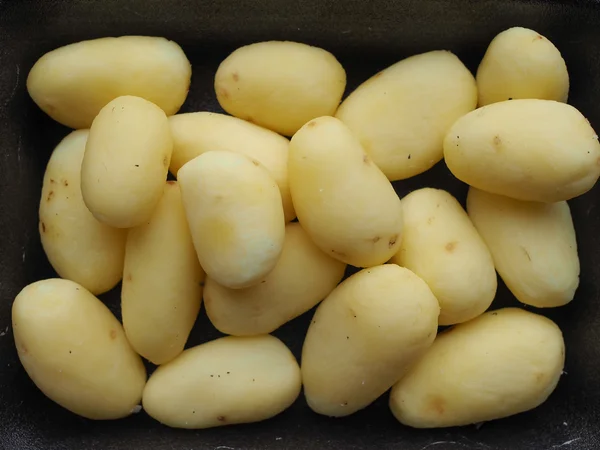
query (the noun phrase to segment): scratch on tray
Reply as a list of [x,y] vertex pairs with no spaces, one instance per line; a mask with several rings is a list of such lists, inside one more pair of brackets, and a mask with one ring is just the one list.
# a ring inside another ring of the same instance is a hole
[[550,448],[558,448],[571,445],[576,442],[582,439],[580,438],[576,438],[567,441],[561,444],[555,445]]
[[218,446],[213,449],[215,450],[223,449],[228,450],[237,450],[233,447],[225,446]]
[[20,67],[17,63],[16,66],[16,80],[12,90],[6,102],[5,103],[7,106],[14,97],[18,89],[19,82],[20,76]]
[[1,337],[5,336],[8,332],[9,328],[9,326],[6,326],[5,330],[1,332],[0,333],[0,337]]
[[430,448],[434,446],[445,444],[452,444],[464,446],[464,445],[458,442],[454,441],[437,441],[428,444],[420,449],[420,450],[424,450]]

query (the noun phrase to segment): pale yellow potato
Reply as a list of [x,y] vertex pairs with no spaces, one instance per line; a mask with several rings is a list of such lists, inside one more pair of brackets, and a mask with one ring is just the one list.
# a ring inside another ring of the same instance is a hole
[[487,310],[495,296],[497,285],[496,271],[489,250],[459,202],[450,194],[443,190],[424,188],[412,192],[402,199],[404,219],[404,234],[399,252],[389,261],[411,270],[426,282],[439,302],[441,309],[438,321],[440,325],[450,325],[473,319]]
[[566,102],[568,97],[569,87],[569,76],[565,62],[560,52],[550,40],[533,30],[520,27],[513,27],[502,32],[495,37],[490,44],[478,68],[476,78],[479,96],[479,106],[507,100],[518,99],[542,99]]
[[401,203],[392,186],[385,176],[364,151],[359,142],[341,121],[332,117],[321,117],[307,123],[291,140],[289,159],[289,182],[295,209],[300,223],[318,247],[327,254],[345,263],[358,267],[369,267],[385,263],[399,250],[403,225]]
[[293,355],[283,343],[273,336],[265,335],[253,337],[224,337],[186,350],[174,360],[158,368],[149,379],[143,394],[143,407],[150,416],[168,426],[177,428],[200,429],[235,424],[257,422],[273,417],[291,406],[300,393],[301,385],[300,369]]
[[128,228],[138,226],[149,220],[162,195],[172,152],[173,144],[168,120],[162,110],[150,102],[139,97],[125,96],[116,99],[107,104],[95,118],[89,133],[81,169],[81,189],[85,204],[97,220],[117,228]]
[[288,136],[292,135],[308,121],[319,116],[334,114],[341,100],[346,84],[345,70],[332,54],[323,49],[296,42],[282,41],[268,41],[256,43],[239,48],[229,55],[220,65],[215,76],[215,89],[219,103],[225,111],[232,115]]
[[157,365],[167,362],[182,352],[198,314],[201,304],[204,275],[196,254],[187,222],[178,184],[174,181],[168,181],[165,186],[163,195],[149,223],[130,229],[127,238],[121,301],[123,324],[128,340],[137,353]]
[[544,402],[554,390],[560,378],[564,364],[565,348],[561,331],[552,321],[542,316],[516,308],[508,308],[489,312],[471,321],[458,325],[439,335],[428,351],[392,389],[390,399],[390,407],[395,417],[403,424],[418,428],[430,428],[460,426],[484,422],[509,416],[535,408]]
[[361,85],[345,99],[336,112],[336,117],[344,122],[358,138],[366,151],[381,170],[391,181],[409,178],[429,169],[443,158],[443,140],[448,129],[458,118],[475,109],[477,102],[477,91],[474,77],[455,55],[447,51],[433,51],[405,59],[379,72]]
[[176,115],[169,118],[174,144],[170,167],[170,172],[176,176],[178,171],[183,165],[199,155],[211,150],[230,151],[243,154],[258,161],[267,168],[279,187],[282,198],[285,220],[290,221],[296,217],[291,197],[288,180],[288,153],[289,141],[281,135],[243,120],[222,114],[207,112],[197,112]]
[[12,324],[18,356],[27,373],[39,389],[50,399],[74,413],[90,419],[105,420],[126,417],[137,410],[146,380],[146,372],[141,359],[131,348],[120,323],[104,304],[82,286],[70,280],[56,279],[46,279],[26,286],[16,297],[12,307]]
[[136,36],[117,36],[79,42],[58,48],[45,54],[34,64],[27,78],[27,89],[34,102],[53,119],[71,128],[89,128],[93,120],[103,107],[115,98],[126,95],[140,96],[154,103],[164,110],[167,115],[175,114],[186,99],[191,77],[191,66],[183,51],[176,43],[160,37]]
[[549,204],[516,200],[471,188],[467,200],[467,207],[470,218],[487,244],[494,260],[496,269],[507,286],[520,302],[537,307],[553,307],[565,305],[571,301],[579,284],[580,266],[575,232],[569,207],[566,201]]
[[266,168],[257,161],[238,153],[223,151],[209,151],[195,158],[183,166],[178,173],[183,201],[195,248],[201,265],[208,276],[223,286],[235,289],[248,287],[260,282],[273,270],[282,251],[285,233],[285,224],[280,192],[276,183]]
[[46,167],[39,208],[39,229],[42,246],[51,264],[60,277],[75,281],[96,295],[110,290],[121,280],[123,268],[127,230],[113,228],[96,220],[86,207],[81,194],[80,182],[81,166],[89,130],[79,130],[71,133],[61,141],[54,150]]
[[260,284],[244,289],[231,289],[221,286],[210,278],[207,278],[204,293],[204,302],[207,314],[211,322],[219,331],[231,335],[256,335],[270,333],[282,325],[309,310],[329,294],[342,279],[346,265],[324,253],[314,244],[299,223],[289,223],[285,230],[285,239],[281,255],[275,267]]
[[360,271],[341,283],[319,306],[309,327],[302,351],[302,376],[307,403],[311,409],[320,414],[338,417],[349,415],[369,405],[401,378],[415,361],[427,351],[436,336],[440,309],[437,300],[425,282],[409,270],[393,264],[387,264]]
[[597,135],[585,117],[575,108],[567,104],[548,100],[524,99],[500,102],[485,106],[460,118],[449,131],[444,142],[444,155],[447,166],[456,177],[470,185],[485,191],[525,201],[556,202],[573,198],[587,192],[596,182],[600,174],[600,146]]

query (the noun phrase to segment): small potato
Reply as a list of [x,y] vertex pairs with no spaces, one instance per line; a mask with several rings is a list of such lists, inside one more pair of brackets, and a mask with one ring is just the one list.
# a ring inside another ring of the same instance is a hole
[[486,313],[471,321],[458,325],[439,335],[429,350],[391,390],[390,405],[393,414],[403,424],[418,428],[431,428],[469,425],[506,417],[535,408],[544,402],[554,390],[560,378],[564,364],[565,348],[561,331],[552,321],[542,316],[516,308],[508,308]]
[[141,359],[131,348],[120,323],[103,303],[76,282],[60,279],[47,279],[28,285],[17,295],[12,308],[12,323],[18,355],[27,373],[36,385],[47,397],[74,413],[90,419],[105,420],[122,418],[131,414],[139,403],[146,380],[146,372]]
[[148,223],[128,231],[121,301],[124,328],[128,339],[134,349],[145,358],[157,365],[167,362],[181,353],[196,319],[200,308],[204,275],[195,251],[187,222],[178,184],[173,181],[168,181],[165,186],[163,195],[152,217]]
[[186,164],[179,170],[178,175],[184,205],[194,244],[200,263],[208,276],[221,285],[233,289],[245,288],[260,282],[273,270],[282,251],[285,233],[285,225],[281,197],[277,185],[267,170],[258,161],[237,153],[222,151],[211,151],[202,154]]
[[391,262],[410,269],[427,283],[438,300],[441,308],[439,319],[439,325],[450,325],[473,319],[487,310],[495,296],[497,285],[496,271],[489,250],[458,201],[446,191],[428,188],[424,188],[412,192],[402,199],[404,219],[404,235],[399,252],[392,258]]
[[81,189],[85,203],[96,219],[117,228],[128,228],[138,226],[149,221],[156,206],[162,195],[170,161],[173,146],[169,123],[163,111],[155,105],[139,97],[125,96],[114,100],[101,110],[91,127],[81,168]]
[[143,394],[143,405],[146,412],[155,419],[168,426],[177,428],[200,429],[235,424],[257,422],[273,417],[291,406],[300,393],[301,385],[300,369],[294,357],[284,344],[275,337],[265,335],[254,337],[225,337],[186,350],[174,360],[158,368],[149,379]]
[[469,215],[490,250],[497,270],[507,286],[520,302],[540,308],[562,306],[571,301],[579,284],[580,266],[575,232],[568,204],[564,201],[552,204],[519,201],[470,188],[467,200],[467,207]]
[[307,122],[312,119],[324,115],[333,115],[338,107],[346,85],[346,75],[342,66],[331,53],[319,48],[295,42],[269,41],[248,45],[237,49],[220,64],[215,77],[215,89],[218,101],[225,111],[236,117],[249,121],[287,136],[291,136]]
[[585,117],[576,108],[563,103],[545,100],[525,99],[495,103],[481,108],[460,118],[451,128],[444,141],[444,153],[447,166],[456,177],[470,185],[485,191],[525,201],[554,202],[571,199],[588,191],[596,182],[600,174],[600,145],[596,134]]
[[125,250],[126,230],[113,228],[96,220],[86,207],[81,194],[80,182],[81,166],[89,130],[79,130],[71,133],[60,142],[53,152],[46,168],[39,208],[39,227],[41,242],[49,261],[60,277],[75,281],[96,295],[109,291],[121,280],[122,275]]
[[319,306],[309,327],[302,351],[302,375],[307,403],[316,413],[339,417],[349,415],[369,405],[399,380],[413,363],[430,347],[437,333],[439,308],[438,302],[425,282],[409,270],[392,264],[362,270],[341,283]]
[[447,51],[433,51],[405,59],[383,70],[365,82],[346,98],[337,111],[335,116],[345,123],[358,138],[366,151],[381,170],[391,181],[409,178],[426,171],[443,158],[443,139],[450,126],[461,116],[475,109],[477,102],[477,91],[474,77],[455,55]]
[[491,42],[479,66],[476,77],[479,96],[479,106],[507,100],[520,99],[542,99],[566,102],[568,97],[569,85],[569,77],[566,65],[559,51],[552,42],[540,34],[530,29],[518,27],[514,27],[500,33]]
[[343,277],[346,265],[322,252],[310,239],[299,223],[289,223],[285,230],[285,240],[282,253],[275,267],[260,284],[244,289],[228,289],[207,278],[204,294],[206,312],[213,325],[221,332],[232,335],[254,335],[270,333],[285,323],[309,310],[330,293]]
[[288,153],[289,141],[281,135],[243,120],[222,114],[207,112],[199,112],[176,115],[169,118],[174,143],[170,169],[174,176],[183,165],[199,155],[212,150],[236,152],[257,160],[266,168],[277,183],[281,194],[286,222],[293,220],[296,216],[293,206],[288,181]]
[[300,223],[318,247],[327,254],[345,263],[360,267],[369,267],[385,263],[399,250],[403,223],[401,203],[389,181],[364,151],[359,142],[342,122],[332,117],[321,117],[306,124],[291,140],[289,160],[289,182],[295,209]]
[[34,102],[46,113],[61,124],[77,129],[90,127],[93,120],[103,107],[116,98],[125,95],[139,96],[159,106],[168,115],[175,114],[184,102],[188,92],[191,75],[191,66],[181,48],[175,43],[159,37],[137,36],[122,36],[83,41],[62,47],[45,54],[35,64],[27,77],[27,89]]

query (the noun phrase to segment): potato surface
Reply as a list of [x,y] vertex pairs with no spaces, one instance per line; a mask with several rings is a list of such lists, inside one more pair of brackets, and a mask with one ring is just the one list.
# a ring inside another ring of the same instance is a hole
[[96,295],[109,291],[121,280],[122,275],[125,250],[126,230],[113,228],[96,220],[86,207],[82,197],[80,185],[81,166],[89,130],[79,130],[71,133],[62,140],[53,151],[46,168],[39,207],[39,229],[42,246],[51,264],[60,277],[75,281]]
[[47,279],[28,285],[17,295],[12,308],[12,323],[18,356],[27,373],[36,385],[47,397],[74,413],[90,419],[105,420],[122,418],[131,414],[140,402],[146,379],[146,372],[141,359],[131,348],[120,323],[103,303],[76,282],[60,279]]
[[411,364],[425,352],[433,342],[437,332],[439,309],[438,302],[425,282],[409,270],[393,264],[388,264],[362,270],[341,283],[319,306],[309,327],[302,351],[302,376],[307,403],[315,412],[329,416],[347,416],[367,406],[380,396],[405,374]]
[[27,89],[34,102],[52,118],[62,124],[75,129],[88,128],[101,109],[115,98],[126,95],[139,96],[158,105],[168,115],[175,114],[184,102],[188,92],[191,75],[191,65],[179,45],[164,38],[144,36],[122,36],[83,41],[58,48],[45,54],[35,64],[27,77]]
[[467,200],[467,208],[470,217],[489,248],[494,260],[496,268],[507,286],[520,302],[540,308],[561,306],[571,301],[579,284],[580,265],[578,255],[576,236],[569,207],[565,201],[551,204],[532,202],[524,202],[470,188]]
[[393,388],[390,397],[390,405],[392,412],[401,423],[415,428],[430,428],[460,426],[484,422],[509,416],[535,408],[544,402],[554,390],[560,378],[564,364],[565,348],[561,331],[552,321],[542,316],[516,308],[507,308],[487,313],[473,320],[456,326],[440,334],[428,351]]
[[269,335],[252,337],[224,337],[186,350],[174,360],[158,368],[149,379],[143,394],[143,407],[151,417],[170,427],[196,429],[262,421],[278,414],[288,408],[298,397],[301,387],[300,369],[293,355],[281,341]]

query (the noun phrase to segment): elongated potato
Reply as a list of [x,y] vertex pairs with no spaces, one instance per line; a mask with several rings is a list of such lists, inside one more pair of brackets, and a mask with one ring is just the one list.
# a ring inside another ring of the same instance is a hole
[[90,127],[93,120],[103,107],[116,98],[125,95],[139,96],[158,105],[168,115],[175,114],[184,102],[188,92],[191,75],[191,66],[181,48],[175,43],[159,37],[135,36],[124,36],[116,38],[111,37],[79,42],[61,47],[43,55],[34,65],[27,78],[27,89],[34,102],[46,113],[55,120],[66,126],[77,129]]
[[285,323],[309,310],[330,293],[343,277],[346,265],[322,252],[310,239],[299,223],[291,223],[286,226],[284,243],[282,253],[275,267],[260,284],[244,289],[229,289],[219,285],[210,278],[207,279],[204,294],[206,312],[213,325],[221,332],[232,335],[254,335],[270,333]]
[[391,390],[390,407],[396,418],[403,424],[418,428],[450,427],[479,423],[509,416],[535,408],[544,402],[554,390],[559,380],[564,365],[565,349],[561,331],[552,321],[542,316],[516,308],[508,308],[489,312],[473,320],[457,326],[439,335],[429,350]]
[[187,222],[178,184],[173,181],[167,181],[164,193],[149,223],[129,230],[125,258],[121,303],[124,328],[129,341],[136,352],[155,364],[162,364],[172,359],[182,352],[200,309],[204,273],[198,261]]
[[122,418],[132,413],[140,402],[146,379],[146,372],[141,358],[131,349],[121,325],[105,305],[82,286],[69,280],[57,279],[46,279],[26,286],[17,296],[12,306],[12,323],[18,355],[27,373],[39,389],[49,398],[74,413],[90,419],[104,420]]
[[269,41],[256,43],[239,48],[231,54],[220,64],[215,77],[215,88],[218,101],[225,111],[232,115],[249,121],[287,136],[291,136],[307,122],[314,118],[325,115],[333,115],[338,107],[346,85],[346,75],[342,66],[331,53],[319,48],[296,42]]
[[198,429],[260,421],[273,417],[288,408],[299,395],[301,387],[300,369],[294,357],[284,344],[275,337],[266,335],[254,337],[224,337],[186,350],[174,360],[158,368],[149,379],[143,394],[143,405],[146,412],[155,419],[168,426],[179,428]]
[[483,313],[491,304],[495,296],[497,285],[496,271],[489,250],[458,201],[446,191],[428,188],[423,188],[412,192],[402,199],[404,219],[404,235],[399,252],[392,258],[391,262],[410,269],[427,283],[438,300],[441,308],[439,319],[439,325],[449,325],[473,319]]
[[85,203],[96,219],[117,228],[128,228],[138,226],[149,220],[162,195],[172,152],[173,145],[168,121],[163,111],[155,105],[139,97],[125,96],[116,99],[107,104],[96,117],[91,127],[81,168],[81,189]]
[[477,102],[477,91],[474,77],[455,55],[447,51],[433,51],[405,59],[383,70],[358,87],[339,107],[336,117],[344,122],[358,138],[366,151],[381,170],[391,181],[409,178],[427,170],[443,158],[443,139],[450,126],[461,116],[475,109]]
[[572,300],[579,283],[580,266],[575,232],[568,204],[564,201],[552,204],[520,201],[470,188],[467,200],[468,213],[490,250],[497,270],[507,286],[520,302],[538,307],[554,307],[564,305]]
[[478,68],[476,79],[479,95],[479,106],[507,100],[518,99],[542,99],[566,102],[568,97],[569,87],[569,76],[565,62],[560,52],[550,40],[533,30],[520,27],[513,27],[498,34],[491,42]]
[[280,192],[275,182],[266,169],[258,161],[237,153],[222,151],[211,151],[203,154],[184,165],[178,172],[183,201],[194,244],[199,260],[207,275],[223,286],[235,289],[248,287],[261,281],[273,270],[282,251],[285,233],[285,225]]
[[169,118],[174,143],[170,169],[174,176],[183,165],[199,155],[212,150],[237,152],[257,160],[266,168],[277,183],[281,194],[286,222],[294,219],[295,215],[288,182],[288,153],[289,141],[279,134],[237,118],[221,114],[208,112],[198,112],[173,116]]
[[495,103],[481,108],[460,118],[451,128],[444,141],[444,153],[447,166],[456,177],[470,185],[485,191],[525,201],[556,202],[573,198],[586,192],[594,185],[600,175],[600,145],[596,134],[585,117],[576,108],[563,103],[545,100],[525,99]]
[[342,282],[319,306],[309,327],[302,351],[302,375],[307,403],[317,413],[337,417],[349,415],[369,405],[401,378],[413,362],[423,354],[433,342],[437,332],[439,308],[438,302],[425,282],[409,270],[393,264],[365,269]]
[[60,142],[53,152],[46,168],[39,208],[39,227],[41,242],[51,264],[60,277],[75,281],[96,295],[110,290],[121,280],[125,250],[126,230],[116,229],[97,221],[86,207],[82,197],[80,184],[81,165],[89,130],[79,130],[71,133]]
[[360,267],[368,267],[382,264],[390,259],[399,249],[402,230],[402,205],[392,186],[381,171],[366,154],[358,141],[341,121],[332,117],[321,117],[306,124],[291,140],[289,160],[289,178],[293,201],[300,223],[318,247],[326,253],[345,263]]

